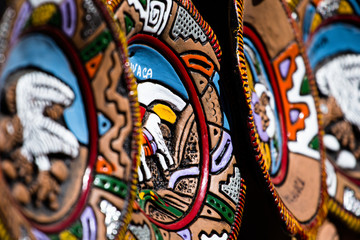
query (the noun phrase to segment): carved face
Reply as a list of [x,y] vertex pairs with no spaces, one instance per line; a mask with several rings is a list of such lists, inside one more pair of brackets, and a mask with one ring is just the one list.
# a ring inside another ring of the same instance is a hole
[[264,132],[265,130],[267,134],[270,138],[274,137],[275,131],[275,117],[269,101],[270,100],[270,96],[268,96],[266,92],[262,92],[258,102],[254,104],[254,109],[255,113],[259,115],[261,119],[261,125]]
[[[41,222],[51,221],[64,217],[67,208],[64,199],[70,189],[69,181],[73,184],[73,192],[80,191],[81,187],[81,180],[69,174],[73,167],[77,167],[77,171],[85,171],[88,149],[86,145],[89,141],[85,110],[83,106],[84,97],[80,94],[77,78],[71,69],[64,54],[52,40],[44,35],[39,34],[23,38],[15,47],[11,53],[2,77],[3,84],[1,117],[2,125],[1,131],[8,134],[1,135],[2,138],[9,136],[9,143],[1,148],[1,158],[5,166],[3,169],[14,196],[23,206],[28,217],[37,219]],[[79,128],[73,123],[75,119],[84,125]]]
[[[230,127],[221,104],[220,87],[219,88],[220,76],[219,49],[216,39],[210,33],[211,29],[204,29],[204,22],[199,20],[197,11],[192,11],[192,3],[167,0],[129,0],[121,2],[118,7],[114,1],[115,16],[126,31],[129,47],[129,58],[133,72],[138,81],[138,97],[142,110],[143,144],[141,162],[139,169],[139,203],[146,215],[139,212],[134,214],[129,229],[129,234],[141,238],[138,230],[151,234],[158,229],[164,239],[177,237],[198,239],[211,238],[227,238],[230,234],[234,220],[235,213],[239,200],[241,185],[240,170],[234,166],[237,161],[233,155],[233,148],[229,132]],[[217,224],[221,218],[222,224]],[[221,217],[215,218],[215,214]]]
[[[135,43],[129,45],[130,60],[133,71],[138,80],[138,97],[143,114],[143,144],[141,158],[141,164],[138,171],[139,176],[140,204],[150,216],[159,221],[169,222],[173,217],[181,218],[183,213],[173,208],[156,209],[148,197],[154,193],[160,202],[170,197],[180,198],[179,194],[186,194],[181,197],[184,201],[183,209],[187,209],[192,198],[196,196],[196,189],[199,182],[197,178],[201,156],[199,138],[193,105],[182,78],[177,72],[172,59],[166,59],[161,50],[148,45]],[[189,163],[193,167],[189,174],[183,169],[188,169]]]

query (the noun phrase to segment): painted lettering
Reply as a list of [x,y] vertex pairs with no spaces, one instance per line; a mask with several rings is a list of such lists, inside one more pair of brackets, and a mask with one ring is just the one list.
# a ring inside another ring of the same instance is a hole
[[152,79],[153,75],[153,71],[152,68],[142,67],[141,65],[132,63],[131,62],[130,66],[135,76],[136,77],[140,79]]

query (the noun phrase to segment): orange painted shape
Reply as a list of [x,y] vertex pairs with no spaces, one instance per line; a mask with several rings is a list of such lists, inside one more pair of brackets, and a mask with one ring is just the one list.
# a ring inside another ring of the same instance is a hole
[[320,5],[318,4],[324,0],[313,0],[314,5],[316,6]]
[[141,140],[142,146],[144,150],[145,156],[151,156],[155,154],[155,153],[151,145],[151,144],[145,134],[143,133],[141,137]]
[[114,168],[111,163],[105,160],[102,156],[98,156],[98,158],[96,164],[96,171],[97,173],[110,175],[114,170]]
[[209,77],[211,77],[213,73],[214,69],[214,64],[210,61],[204,56],[192,54],[182,55],[181,57],[184,61],[187,67],[188,67],[191,69],[198,70],[200,71]]
[[[284,111],[286,128],[288,132],[287,131],[288,141],[296,141],[296,135],[298,131],[305,129],[305,119],[310,115],[308,106],[304,103],[290,103],[287,97],[287,92],[293,88],[293,81],[292,77],[294,73],[297,69],[295,59],[299,54],[299,50],[297,44],[294,43],[273,62],[276,78],[279,85],[279,88]],[[280,63],[288,58],[290,59],[290,65],[287,77],[283,79],[280,72]],[[295,110],[299,111],[299,116],[298,120],[292,123],[290,117],[290,110]]]
[[141,136],[141,144],[143,145],[147,145],[148,142],[146,137],[145,137],[143,133]]
[[88,61],[85,65],[87,71],[90,78],[93,78],[99,67],[102,59],[103,57],[103,53],[100,53]]
[[138,202],[134,201],[136,202],[133,202],[133,210],[135,211],[140,210],[140,206],[139,206]]
[[151,149],[147,146],[143,145],[145,154],[146,157],[147,155],[147,157],[152,155],[152,153]]

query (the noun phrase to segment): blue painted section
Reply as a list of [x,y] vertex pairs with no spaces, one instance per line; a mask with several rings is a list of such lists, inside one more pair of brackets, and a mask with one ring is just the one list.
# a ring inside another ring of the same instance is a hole
[[[214,73],[212,80],[215,85],[216,88],[219,95],[220,95],[220,87],[219,83],[220,77],[217,71],[215,71],[215,75]],[[223,113],[223,117],[224,121],[223,126],[225,129],[230,130],[230,128],[228,120],[226,115],[224,111]]]
[[[244,50],[244,54],[250,68],[250,72],[251,71],[254,82],[254,84],[260,82],[256,73],[256,70],[254,64],[251,59],[251,58],[246,50]],[[259,65],[262,67],[262,64]]]
[[88,144],[89,140],[89,136],[85,111],[81,93],[76,76],[72,71],[68,61],[65,55],[51,38],[41,34],[35,34],[24,38],[18,43],[14,47],[10,54],[6,65],[0,79],[0,87],[3,89],[4,82],[8,75],[22,68],[27,68],[31,67],[40,69],[55,76],[71,87],[71,88],[75,94],[75,99],[71,106],[65,109],[64,114],[64,118],[68,128],[77,138],[80,143]]
[[[308,39],[310,32],[311,25],[313,21],[313,18],[316,12],[316,7],[311,4],[309,4],[306,9],[305,14],[303,25],[303,39],[305,43]],[[360,8],[358,0],[347,0],[347,1],[352,7],[356,15],[360,15]]]
[[98,123],[99,135],[101,136],[105,134],[105,133],[111,129],[112,125],[111,121],[101,113],[98,113]]
[[342,23],[334,23],[334,24],[324,27],[318,31],[316,35],[312,39],[309,45],[308,54],[311,66],[313,69],[323,60],[336,55],[349,52],[354,53],[360,53],[360,29],[350,24]]
[[[275,101],[274,111],[276,122],[276,129],[275,138],[277,139],[279,148],[277,150],[274,145],[274,141],[270,141],[270,148],[272,161],[272,165],[270,169],[270,175],[274,175],[279,171],[281,163],[282,149],[281,127],[280,125],[278,113],[279,114]],[[264,65],[262,61],[262,59],[256,48],[253,44],[248,38],[244,37],[244,44],[251,48],[252,50],[255,54],[256,58],[259,62],[259,65],[263,74],[265,78],[266,83],[265,84],[267,89],[273,94],[273,90]],[[245,57],[247,61],[249,64],[250,70],[252,74],[254,82],[254,84],[260,82],[256,73],[255,67],[247,51],[245,49],[244,54],[245,52]]]
[[188,100],[189,98],[186,90],[181,80],[172,65],[157,51],[150,47],[143,45],[138,44],[134,44],[129,47],[129,59],[131,63],[131,67],[133,71],[136,78],[141,82],[141,81],[150,79],[158,81],[169,87],[176,92],[185,99]]
[[230,128],[227,116],[224,111],[223,115],[224,117],[224,121],[223,126],[225,129],[230,131]]
[[354,10],[357,15],[360,15],[360,10],[359,1],[357,0],[347,0],[351,5],[352,6]]
[[308,5],[306,9],[303,25],[303,38],[304,42],[306,42],[308,38],[310,32],[312,21],[313,23],[313,18],[316,12],[316,8],[312,5]]
[[215,71],[215,73],[212,79],[213,83],[214,83],[216,88],[219,94],[220,92],[220,87],[219,83],[220,77],[217,71]]

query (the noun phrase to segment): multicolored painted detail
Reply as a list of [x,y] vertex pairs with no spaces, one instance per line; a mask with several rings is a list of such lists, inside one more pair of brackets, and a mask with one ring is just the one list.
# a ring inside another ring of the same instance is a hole
[[140,145],[140,116],[136,85],[127,57],[126,40],[103,3],[90,0],[28,1],[14,1],[15,12],[28,12],[23,15],[19,14],[11,31],[11,48],[6,55],[6,62],[2,67],[0,80],[1,92],[0,131],[0,148],[1,168],[3,191],[9,191],[1,201],[0,208],[3,223],[11,219],[12,228],[7,226],[11,239],[22,239],[27,237],[41,239],[108,239],[123,238],[127,229],[136,195],[138,152]]
[[[313,138],[310,143],[309,147],[315,149],[319,149],[320,154],[321,182],[321,192],[318,211],[317,215],[314,218],[313,222],[306,227],[310,228],[308,236],[312,237],[316,235],[316,229],[321,225],[328,213],[328,208],[327,204],[329,197],[327,191],[326,177],[327,177],[325,165],[326,157],[325,149],[323,140],[324,134],[324,130],[321,124],[323,120],[321,113],[320,108],[321,101],[319,97],[319,92],[317,91],[316,84],[312,69],[310,63],[308,55],[306,51],[305,44],[302,39],[301,29],[298,24],[294,19],[290,21],[298,46],[299,52],[303,58],[305,70],[307,74],[307,79],[303,80],[308,81],[310,90],[314,100],[317,114],[317,121],[319,129],[319,133],[317,138]],[[292,13],[289,7],[283,0],[282,4],[287,14],[289,19],[291,19]],[[306,92],[307,87],[303,88],[303,86],[301,92]]]
[[[319,134],[317,140],[316,138],[312,140],[309,146],[313,148],[318,148],[320,152],[321,162],[321,197],[319,205],[319,211],[313,224],[313,229],[317,229],[321,225],[325,218],[328,212],[328,208],[327,204],[329,197],[327,191],[326,176],[327,178],[325,163],[326,159],[326,155],[323,140],[324,134],[324,130],[321,124],[323,120],[322,116],[320,112],[320,103],[319,94],[317,90],[315,80],[308,56],[305,47],[305,43],[302,41],[301,30],[296,21],[292,21],[291,23],[297,42],[298,42],[299,50],[303,57],[306,72],[309,73],[307,76],[310,87],[311,94],[313,95],[315,103],[317,115],[317,121],[319,125]],[[284,2],[283,5],[289,17],[291,16],[291,11]],[[317,233],[313,232],[310,232],[310,236],[313,236]],[[307,91],[305,89],[301,91]]]
[[[307,50],[311,66],[315,74],[316,82],[320,97],[320,110],[323,115],[323,127],[325,131],[324,142],[328,161],[326,166],[329,200],[329,211],[346,223],[348,227],[355,231],[360,232],[360,216],[358,211],[360,195],[360,180],[359,169],[360,152],[359,123],[360,110],[356,102],[359,95],[358,68],[360,57],[360,49],[357,43],[359,41],[360,5],[354,1],[340,0],[342,1],[311,1],[306,8],[306,19],[303,24],[303,37],[309,46]],[[344,40],[340,43],[337,37],[341,35]]]
[[[288,161],[287,152],[288,152],[287,141],[288,136],[286,133],[285,123],[284,118],[279,116],[279,112],[283,112],[279,97],[279,90],[273,88],[277,87],[273,70],[268,63],[270,61],[265,53],[265,49],[262,45],[256,46],[261,41],[252,30],[245,27],[244,28],[245,35],[244,36],[245,63],[247,68],[248,80],[252,98],[251,102],[251,106],[254,110],[253,114],[257,132],[260,138],[259,146],[264,154],[267,169],[272,177],[276,179],[280,184],[286,175]],[[252,43],[251,38],[255,40]]]
[[283,103],[284,117],[287,130],[288,144],[289,151],[296,153],[318,160],[320,159],[320,149],[318,137],[319,126],[317,120],[317,114],[314,100],[311,94],[308,77],[306,73],[304,61],[300,54],[297,44],[291,44],[284,54],[283,52],[278,58],[274,60],[274,68],[276,79],[279,79],[279,88],[281,99]]
[[[330,27],[340,26],[342,33],[351,34],[351,31],[348,31],[346,23],[352,25],[357,25],[356,20],[360,15],[360,5],[355,1],[351,0],[329,1],[321,1],[310,1],[306,8],[305,14],[302,26],[302,32],[304,41],[307,42],[310,35],[318,35],[314,33],[320,29],[323,31]],[[334,38],[327,39],[335,42]],[[337,46],[341,44],[337,44],[333,46]],[[347,44],[343,44],[344,48]],[[345,37],[344,40],[348,40]],[[311,60],[310,54],[309,56],[310,60]],[[356,29],[356,26],[353,28]]]
[[[129,43],[129,57],[134,74],[138,81],[138,90],[143,125],[141,163],[139,169],[138,199],[139,209],[134,212],[127,236],[135,239],[150,234],[150,239],[162,239],[177,238],[192,239],[225,238],[238,232],[244,201],[244,187],[233,151],[228,121],[220,101],[219,76],[221,51],[215,36],[190,1],[166,1],[154,0],[150,1],[128,0],[116,5],[115,1],[109,3],[109,9],[116,9],[115,19],[126,32]],[[151,26],[149,19],[156,12],[158,18],[151,21]],[[229,188],[238,187],[234,193],[228,193]]]
[[[242,26],[244,9],[242,0],[234,2],[237,11],[238,23],[236,27],[238,44],[237,51],[239,70],[247,103],[249,108],[248,123],[251,141],[255,151],[255,156],[265,183],[273,198],[285,227],[290,234],[303,238],[313,237],[327,213],[325,202],[327,198],[325,187],[324,155],[322,151],[321,139],[316,138],[322,134],[318,125],[319,117],[317,113],[318,105],[317,95],[308,62],[295,23],[291,18],[291,11],[284,0],[276,11],[283,11],[284,18],[289,20],[291,24],[290,31],[294,35],[293,40],[282,44],[285,48],[273,51],[271,57],[266,48],[266,44],[273,45],[276,41],[266,41],[259,36],[250,20],[244,20],[245,27]],[[312,165],[307,167],[301,172],[300,163]],[[313,169],[315,174],[311,177],[307,169]],[[309,202],[300,210],[304,200]],[[275,122],[274,127],[271,126],[271,119]],[[262,29],[262,35],[267,30]],[[282,144],[277,143],[279,138]],[[317,192],[315,198],[313,192]],[[312,210],[308,211],[310,205]]]

